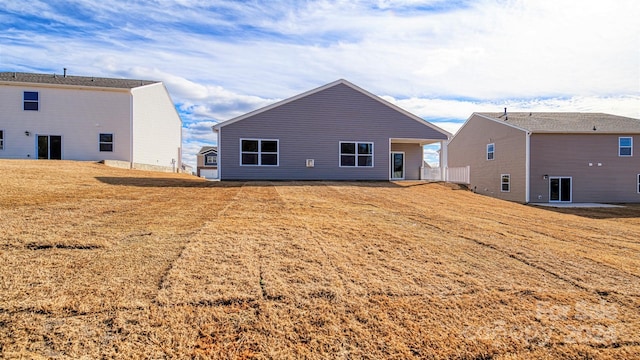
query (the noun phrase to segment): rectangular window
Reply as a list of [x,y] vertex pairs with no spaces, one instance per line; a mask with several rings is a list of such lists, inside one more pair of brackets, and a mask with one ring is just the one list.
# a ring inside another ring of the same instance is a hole
[[205,165],[216,165],[217,163],[217,156],[215,155],[206,155],[205,160]]
[[109,133],[101,133],[99,136],[99,151],[102,152],[113,152],[113,134]]
[[28,111],[38,111],[39,109],[39,92],[25,91],[23,94],[23,110]]
[[3,150],[4,148],[4,131],[2,130],[0,130],[0,150]]
[[492,144],[487,144],[486,153],[486,159],[488,160],[492,160],[494,159],[495,145],[494,143],[490,143]]
[[249,139],[241,139],[240,149],[241,165],[244,166],[278,166],[279,158],[279,140]]
[[633,141],[633,137],[619,137],[619,156],[624,157],[628,156],[632,156]]
[[373,142],[340,142],[340,167],[373,167]]
[[501,177],[501,192],[510,192],[510,174],[502,174]]

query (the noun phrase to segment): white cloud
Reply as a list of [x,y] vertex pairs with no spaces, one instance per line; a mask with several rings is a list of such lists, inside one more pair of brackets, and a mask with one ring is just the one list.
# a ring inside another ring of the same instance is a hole
[[640,3],[635,0],[608,2],[589,0],[485,0],[453,2],[441,0],[316,0],[300,2],[208,0],[140,2],[100,0],[73,1],[52,5],[46,1],[33,0],[26,7],[13,2],[0,2],[0,68],[10,71],[60,72],[67,66],[71,74],[159,79],[165,83],[185,120],[186,153],[213,139],[192,125],[228,119],[343,77],[375,94],[386,95],[390,101],[452,132],[474,111],[501,111],[506,106],[512,111],[596,111],[640,118],[640,53],[637,46],[640,41]]

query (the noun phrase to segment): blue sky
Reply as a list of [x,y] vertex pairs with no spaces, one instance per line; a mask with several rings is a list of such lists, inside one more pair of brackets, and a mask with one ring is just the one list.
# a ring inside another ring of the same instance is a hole
[[[65,66],[71,75],[97,76],[160,80],[165,83],[183,120],[184,160],[193,165],[200,146],[217,144],[211,125],[342,78],[454,133],[473,111],[549,111],[603,112],[640,118],[640,4],[637,0],[590,1],[568,0],[384,0],[370,1],[346,0],[266,1],[190,0],[120,1],[100,0],[54,1],[28,1],[0,0],[0,71],[60,73]],[[428,160],[434,160],[434,149],[427,149]]]

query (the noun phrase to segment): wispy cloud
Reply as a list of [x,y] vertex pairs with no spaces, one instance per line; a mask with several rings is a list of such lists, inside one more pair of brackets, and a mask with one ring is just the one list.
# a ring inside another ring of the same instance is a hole
[[177,0],[131,1],[89,0],[55,1],[33,0],[27,6],[20,2],[0,2],[0,69],[21,71],[60,72],[64,66],[73,74],[158,79],[166,84],[185,122],[185,152],[192,151],[191,145],[214,139],[200,137],[197,126],[228,119],[343,77],[451,131],[474,111],[499,111],[504,107],[529,111],[600,111],[640,118],[640,54],[636,48],[640,40],[639,3],[635,0],[597,1],[459,0],[333,0],[287,1]]

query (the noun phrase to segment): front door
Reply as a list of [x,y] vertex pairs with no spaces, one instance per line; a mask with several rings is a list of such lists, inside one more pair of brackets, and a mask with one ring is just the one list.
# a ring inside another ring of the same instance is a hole
[[550,202],[572,202],[572,194],[571,177],[550,177],[550,196],[549,198]]
[[62,146],[61,145],[61,136],[47,135],[37,135],[37,149],[38,159],[54,159],[59,160],[62,158],[61,153]]
[[391,152],[391,180],[402,180],[405,178],[404,167],[404,152]]

